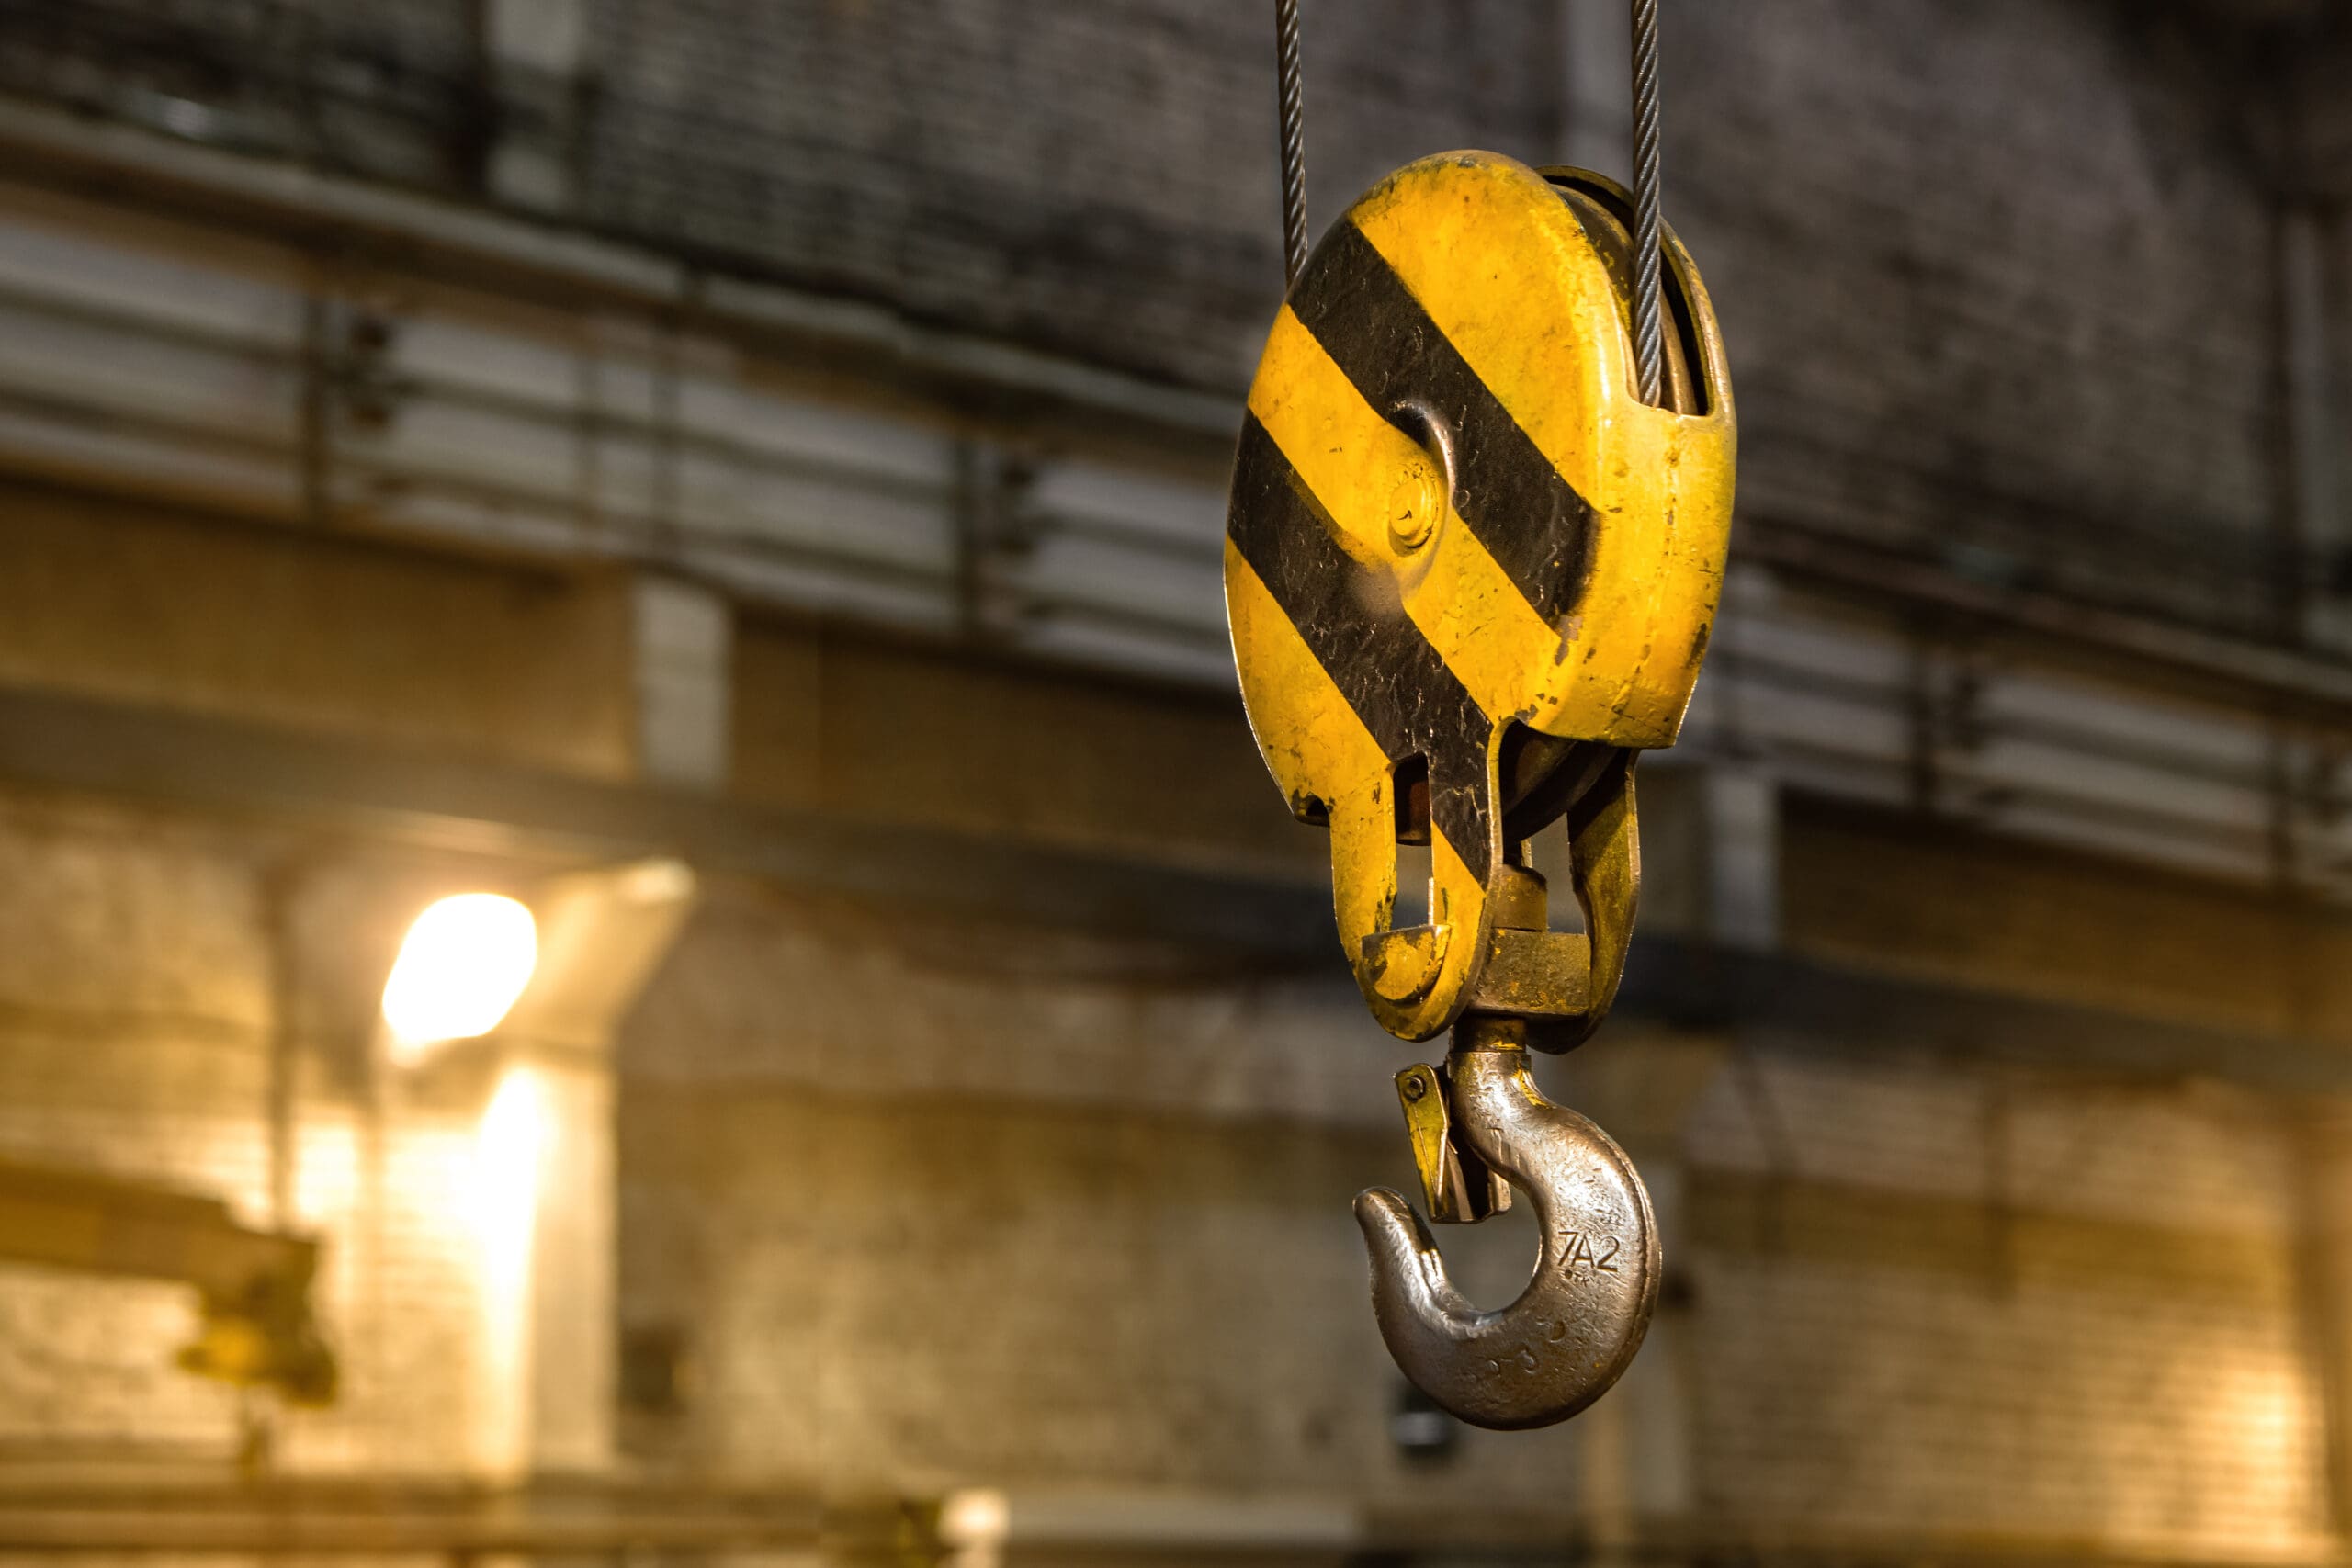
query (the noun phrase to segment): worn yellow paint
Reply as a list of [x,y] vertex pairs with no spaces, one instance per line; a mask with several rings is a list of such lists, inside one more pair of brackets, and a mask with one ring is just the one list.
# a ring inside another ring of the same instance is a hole
[[[1430,934],[1409,949],[1382,941],[1391,931],[1396,893],[1396,810],[1392,765],[1248,562],[1228,539],[1225,547],[1227,612],[1238,662],[1270,687],[1295,694],[1322,688],[1326,701],[1279,704],[1255,729],[1263,759],[1299,813],[1319,805],[1328,818],[1334,867],[1334,910],[1341,943],[1381,1023],[1405,1038],[1425,1038],[1445,1028],[1475,972],[1487,936],[1484,889],[1442,834],[1433,835]],[[1408,983],[1395,969],[1406,964],[1416,966]]]
[[1599,513],[1590,577],[1576,615],[1561,628],[1566,654],[1521,705],[1529,723],[1549,734],[1643,748],[1671,745],[1686,711],[1719,595],[1730,522],[1736,434],[1727,372],[1702,288],[1679,245],[1668,241],[1668,258],[1703,325],[1697,377],[1712,396],[1706,412],[1686,415],[1643,404],[1635,394],[1624,303],[1573,211],[1534,170],[1493,153],[1458,152],[1416,162],[1383,181],[1348,214],[1408,288],[1426,312],[1565,479]]
[[1228,538],[1224,547],[1228,618],[1237,662],[1272,688],[1298,694],[1321,690],[1317,700],[1282,704],[1253,728],[1266,764],[1298,813],[1319,806],[1329,813],[1336,860],[1349,868],[1335,877],[1335,911],[1347,951],[1354,952],[1363,936],[1387,928],[1395,899],[1394,812],[1390,762],[1252,569]]
[[[1370,406],[1287,305],[1277,317],[1248,405],[1338,528],[1338,540],[1352,558],[1393,581],[1401,607],[1488,716],[1508,717],[1526,707],[1543,674],[1560,665],[1561,640],[1452,509],[1443,473],[1428,452]],[[1399,493],[1437,514],[1423,544],[1401,548],[1396,539]]]
[[1254,672],[1254,684],[1299,694],[1303,700],[1272,705],[1261,721],[1253,715],[1253,727],[1262,757],[1295,810],[1304,811],[1311,803],[1330,804],[1336,795],[1360,789],[1367,779],[1387,780],[1390,764],[1379,747],[1257,574],[1228,537],[1223,546],[1228,620],[1237,662]]
[[[1363,398],[1287,307],[1276,317],[1249,406],[1333,523],[1340,547],[1396,588],[1396,602],[1496,725],[1486,760],[1493,843],[1484,886],[1440,830],[1432,833],[1431,925],[1410,932],[1390,931],[1396,888],[1394,779],[1378,747],[1238,550],[1226,547],[1228,606],[1245,697],[1267,761],[1295,809],[1319,804],[1331,824],[1335,906],[1344,949],[1374,1016],[1395,1034],[1424,1040],[1452,1022],[1475,986],[1493,942],[1493,896],[1508,876],[1495,767],[1507,722],[1515,718],[1552,736],[1634,749],[1671,745],[1687,708],[1719,598],[1731,512],[1736,431],[1726,362],[1703,288],[1681,246],[1668,233],[1664,257],[1690,310],[1703,411],[1687,415],[1643,404],[1634,394],[1628,307],[1576,210],[1535,171],[1492,153],[1461,152],[1419,161],[1384,180],[1347,214],[1476,373],[1596,515],[1589,573],[1573,612],[1548,626],[1452,508],[1439,463]],[[1629,921],[1636,873],[1628,772],[1621,821],[1596,819],[1583,899]],[[1602,932],[1611,973],[1592,979],[1596,998],[1612,988],[1625,932]]]

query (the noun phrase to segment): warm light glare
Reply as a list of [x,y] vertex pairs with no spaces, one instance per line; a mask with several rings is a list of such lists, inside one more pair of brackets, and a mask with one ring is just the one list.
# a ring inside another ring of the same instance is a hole
[[494,1029],[516,1001],[531,977],[537,957],[537,931],[530,910],[516,900],[496,894],[474,893],[446,897],[426,908],[409,931],[384,989],[381,1010],[396,1047],[410,1053],[434,1042],[476,1037]]
[[958,1568],[967,1563],[993,1563],[996,1547],[1002,1547],[1007,1528],[1012,1525],[1012,1510],[1004,1503],[1004,1493],[977,1486],[945,1495],[938,1507],[938,1537],[952,1547],[962,1547],[953,1560]]
[[515,1472],[526,1463],[529,1450],[527,1402],[520,1392],[527,1386],[534,1345],[531,1286],[543,1168],[555,1126],[542,1075],[527,1066],[505,1069],[477,1126],[470,1209],[479,1252],[477,1275],[481,1322],[481,1386],[469,1437],[476,1468],[499,1476]]

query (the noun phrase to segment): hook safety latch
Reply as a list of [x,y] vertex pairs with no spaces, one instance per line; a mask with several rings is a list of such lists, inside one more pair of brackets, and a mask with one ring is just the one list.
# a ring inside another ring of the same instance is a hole
[[1426,1208],[1432,1221],[1442,1224],[1474,1224],[1510,1208],[1510,1186],[1457,1137],[1447,1087],[1451,1061],[1443,1066],[1417,1063],[1396,1074],[1396,1080]]

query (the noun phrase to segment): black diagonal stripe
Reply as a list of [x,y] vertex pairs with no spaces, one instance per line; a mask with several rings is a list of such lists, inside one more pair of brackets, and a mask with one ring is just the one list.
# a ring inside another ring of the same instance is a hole
[[1492,721],[1404,612],[1392,578],[1353,561],[1338,544],[1334,525],[1255,414],[1248,414],[1240,439],[1229,519],[1229,535],[1326,672],[1392,763],[1419,753],[1429,760],[1432,819],[1481,884],[1487,878],[1490,860],[1486,759]]
[[1400,409],[1418,401],[1446,423],[1453,434],[1455,511],[1532,606],[1555,628],[1573,612],[1587,578],[1595,515],[1435,324],[1385,258],[1351,222],[1341,221],[1324,237],[1290,297],[1290,307],[1374,410],[1418,440],[1424,434]]

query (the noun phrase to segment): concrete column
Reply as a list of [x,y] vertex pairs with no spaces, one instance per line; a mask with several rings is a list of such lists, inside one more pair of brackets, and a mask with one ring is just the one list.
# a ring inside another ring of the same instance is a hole
[[[1742,761],[1724,759],[1683,762],[1671,752],[1643,761],[1636,774],[1643,871],[1635,939],[1650,933],[1744,952],[1768,952],[1777,947],[1779,936],[1779,800],[1777,782],[1768,771]],[[1548,834],[1538,840],[1537,866],[1557,889],[1567,886],[1565,835]]]
[[513,124],[489,150],[485,175],[492,197],[500,201],[550,215],[569,212],[575,207],[579,94],[587,70],[589,33],[587,0],[484,0],[482,46],[491,85]]
[[[1644,1348],[1616,1388],[1575,1422],[1580,1499],[1598,1559],[1606,1563],[1631,1560],[1649,1526],[1686,1519],[1695,1503],[1693,1463],[1695,1372],[1680,1251],[1685,1235],[1682,1126],[1689,1109],[1720,1068],[1727,1049],[1722,1039],[1645,1031],[1637,1019],[1607,1024],[1591,1043],[1544,1074],[1557,1078],[1553,1097],[1594,1119],[1632,1155],[1648,1190],[1664,1254],[1666,1284]],[[1770,952],[1779,942],[1779,795],[1770,773],[1735,758],[1684,761],[1663,756],[1645,761],[1636,774],[1644,876],[1634,941],[1662,937],[1740,952]],[[1568,887],[1566,834],[1550,831],[1537,840],[1535,863],[1556,890]],[[1555,899],[1555,919],[1574,913],[1563,892]]]
[[1722,761],[1701,769],[1696,828],[1703,838],[1702,928],[1700,934],[1720,945],[1747,952],[1770,951],[1779,945],[1779,802],[1776,780],[1759,768]]
[[1626,1149],[1642,1175],[1658,1229],[1666,1273],[1658,1306],[1642,1349],[1617,1386],[1572,1424],[1577,1446],[1578,1502],[1599,1562],[1633,1561],[1646,1534],[1687,1521],[1695,1506],[1695,1354],[1682,1250],[1686,1245],[1682,1127],[1691,1106],[1721,1069],[1727,1052],[1722,1040],[1611,1026],[1559,1066],[1553,1097],[1591,1117]]
[[[1650,1530],[1688,1519],[1696,1503],[1693,1448],[1697,1388],[1686,1269],[1683,1127],[1690,1109],[1721,1068],[1728,1047],[1723,1039],[1645,1029],[1638,1019],[1620,1019],[1558,1066],[1555,1098],[1592,1118],[1626,1149],[1643,1176],[1658,1227],[1666,1272],[1659,1305],[1644,1347],[1618,1387],[1576,1421],[1579,1495],[1598,1559],[1605,1563],[1631,1561]],[[1645,761],[1637,774],[1644,881],[1634,942],[1668,936],[1717,949],[1766,953],[1779,944],[1779,815],[1778,785],[1768,772],[1733,758],[1682,761],[1662,757]],[[1539,840],[1539,866],[1556,886],[1566,886],[1565,834]]]
[[651,574],[639,574],[631,588],[634,638],[633,686],[639,773],[648,781],[682,788],[717,792],[727,785],[731,760],[733,617],[727,598],[704,585]]
[[1628,182],[1631,176],[1631,39],[1629,6],[1622,0],[1560,0],[1560,36],[1562,42],[1562,160]]
[[482,1325],[474,1462],[478,1472],[498,1479],[605,1470],[614,1458],[616,1379],[616,1175],[614,1160],[614,1040],[628,1010],[675,939],[695,896],[693,874],[676,862],[653,861],[560,878],[537,889],[530,901],[540,928],[540,961],[530,986],[493,1038],[503,1056],[477,1130],[474,1180]]
[[2293,1104],[2286,1108],[2298,1134],[2299,1214],[2298,1271],[2308,1353],[2326,1437],[2328,1498],[2334,1526],[2340,1537],[2352,1529],[2352,1100],[2337,1098]]
[[2337,570],[2352,550],[2352,520],[2346,517],[2341,488],[2345,432],[2338,401],[2327,274],[2331,238],[2341,245],[2341,228],[2309,204],[2283,205],[2278,218],[2280,355],[2285,401],[2283,528],[2292,547],[2318,570],[2293,583],[2290,610],[2301,617],[2302,634],[2315,643],[2340,652],[2352,649],[2352,608],[2340,586],[2321,575]]
[[[1620,1560],[1638,1544],[1645,1527],[1687,1519],[1695,1501],[1691,1459],[1691,1390],[1689,1384],[1686,1312],[1678,1301],[1679,1291],[1665,1291],[1642,1348],[1616,1388],[1577,1420],[1582,1445],[1578,1498],[1597,1556]],[[1673,1278],[1672,1241],[1683,1234],[1680,1163],[1654,1149],[1649,1157],[1635,1154],[1668,1254],[1668,1280]]]
[[473,1216],[479,1247],[481,1336],[473,1428],[473,1469],[489,1479],[512,1480],[546,1472],[594,1472],[609,1466],[615,1450],[615,1177],[612,1161],[611,1074],[602,1064],[516,1052],[500,1068],[476,1133]]

